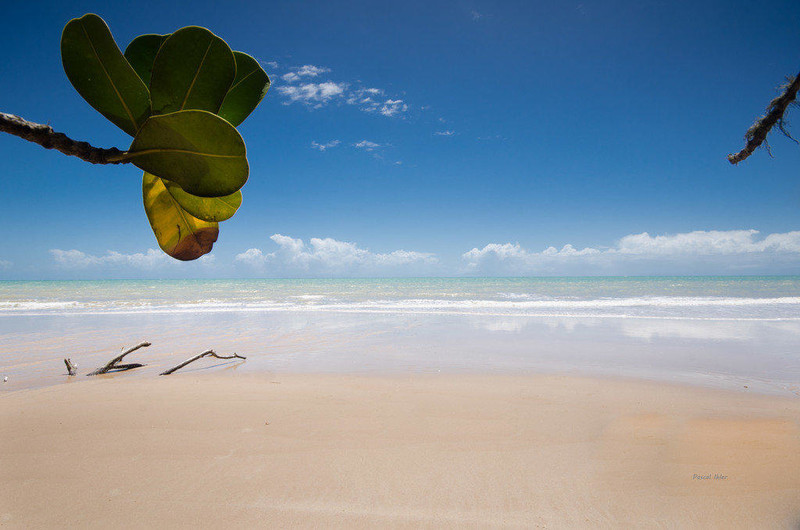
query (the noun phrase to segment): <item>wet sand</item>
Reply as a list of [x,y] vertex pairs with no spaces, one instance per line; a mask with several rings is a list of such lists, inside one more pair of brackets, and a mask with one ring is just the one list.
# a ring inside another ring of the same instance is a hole
[[774,396],[636,380],[545,375],[412,375],[378,376],[249,373],[187,373],[170,376],[77,378],[71,383],[0,394],[0,526],[11,528],[52,527],[332,527],[349,528],[624,527],[797,528],[800,519],[800,401],[796,397]]

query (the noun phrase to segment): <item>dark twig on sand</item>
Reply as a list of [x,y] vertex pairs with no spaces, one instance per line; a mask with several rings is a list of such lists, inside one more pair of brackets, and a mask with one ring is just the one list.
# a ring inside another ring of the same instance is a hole
[[241,356],[235,353],[229,356],[222,356],[217,354],[212,350],[208,350],[189,359],[170,369],[163,372],[158,375],[169,375],[191,363],[201,358],[206,357],[213,357],[219,359],[232,359],[236,358],[244,360],[246,357]]
[[128,370],[144,366],[145,365],[139,363],[123,364],[117,364],[127,355],[143,347],[147,347],[152,344],[148,342],[143,342],[125,351],[121,354],[110,361],[104,366],[86,375],[90,376],[104,374],[112,370],[117,371],[121,371]]
[[72,376],[76,375],[77,365],[72,362],[70,358],[65,358],[64,361],[68,371],[68,375]]

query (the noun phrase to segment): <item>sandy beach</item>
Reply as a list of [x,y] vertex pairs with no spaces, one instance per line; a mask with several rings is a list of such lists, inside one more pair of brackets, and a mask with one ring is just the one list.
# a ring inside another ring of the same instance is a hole
[[[797,347],[800,336],[800,279],[612,279],[401,280],[10,283],[0,286],[7,302],[0,306],[0,377],[9,376],[0,386],[0,525],[4,528],[243,528],[266,527],[337,528],[797,528],[800,521],[800,396]],[[153,343],[124,359],[146,365],[133,371],[89,378],[86,374],[143,339]],[[248,357],[233,361],[205,359],[164,378],[157,374],[208,348]],[[78,376],[66,376],[64,356],[78,363]]]
[[563,376],[445,375],[372,376],[295,374],[244,374],[227,373],[138,378],[110,377],[6,393],[0,399],[0,526],[11,528],[54,527],[128,528],[133,527],[436,527],[665,527],[796,528],[800,520],[800,401],[792,398],[633,380]]
[[795,140],[800,109],[800,2],[582,2],[201,2],[45,2],[3,2],[6,24],[1,34],[0,151],[4,179],[0,255],[0,529],[232,529],[800,529],[800,141]]

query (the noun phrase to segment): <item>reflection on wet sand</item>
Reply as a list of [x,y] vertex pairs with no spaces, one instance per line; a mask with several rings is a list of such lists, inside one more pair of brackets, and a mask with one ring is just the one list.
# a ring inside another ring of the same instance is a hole
[[5,390],[53,384],[66,380],[62,359],[69,356],[85,370],[100,366],[123,347],[147,339],[154,344],[147,352],[136,353],[137,360],[149,366],[120,377],[135,377],[162,369],[210,347],[221,353],[237,352],[249,358],[238,370],[250,371],[375,373],[410,372],[560,372],[641,377],[671,381],[773,392],[790,392],[800,379],[797,344],[800,337],[800,320],[703,320],[691,319],[494,316],[403,313],[390,314],[289,311],[246,312],[45,316],[20,316],[0,318],[1,374],[11,376]]

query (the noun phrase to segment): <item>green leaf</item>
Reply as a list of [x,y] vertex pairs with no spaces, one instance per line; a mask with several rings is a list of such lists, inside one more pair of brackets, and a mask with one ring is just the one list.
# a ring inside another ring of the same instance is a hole
[[164,41],[154,61],[150,86],[154,114],[164,114],[181,110],[195,109],[217,113],[221,104],[236,75],[236,63],[232,52],[226,43],[205,28],[190,26],[176,31]]
[[84,99],[104,116],[133,137],[151,113],[150,99],[147,87],[121,53],[103,19],[94,14],[87,14],[82,17],[71,20],[64,28],[61,40],[61,51],[63,67],[69,80]]
[[190,194],[202,197],[220,197],[232,194],[243,186],[247,180],[249,171],[244,142],[235,127],[215,114],[199,110],[186,110],[169,114],[150,117],[141,128],[124,157],[138,167],[161,178],[174,182]]
[[270,78],[254,58],[242,52],[234,51],[234,55],[236,62],[236,76],[221,105],[218,114],[235,126],[241,124],[258,105],[265,96],[270,85]]
[[161,249],[173,258],[184,261],[194,260],[211,251],[219,233],[218,223],[203,221],[192,216],[183,210],[168,191],[163,180],[146,172],[143,176],[143,201],[146,214]]
[[241,205],[242,201],[242,194],[241,190],[237,191],[233,194],[221,197],[199,197],[188,193],[179,186],[169,181],[164,181],[168,191],[179,205],[190,214],[200,219],[211,222],[219,222],[224,221],[232,217]]
[[146,34],[135,38],[127,47],[124,53],[125,57],[145,84],[149,86],[151,78],[154,61],[157,54],[162,44],[169,35]]

